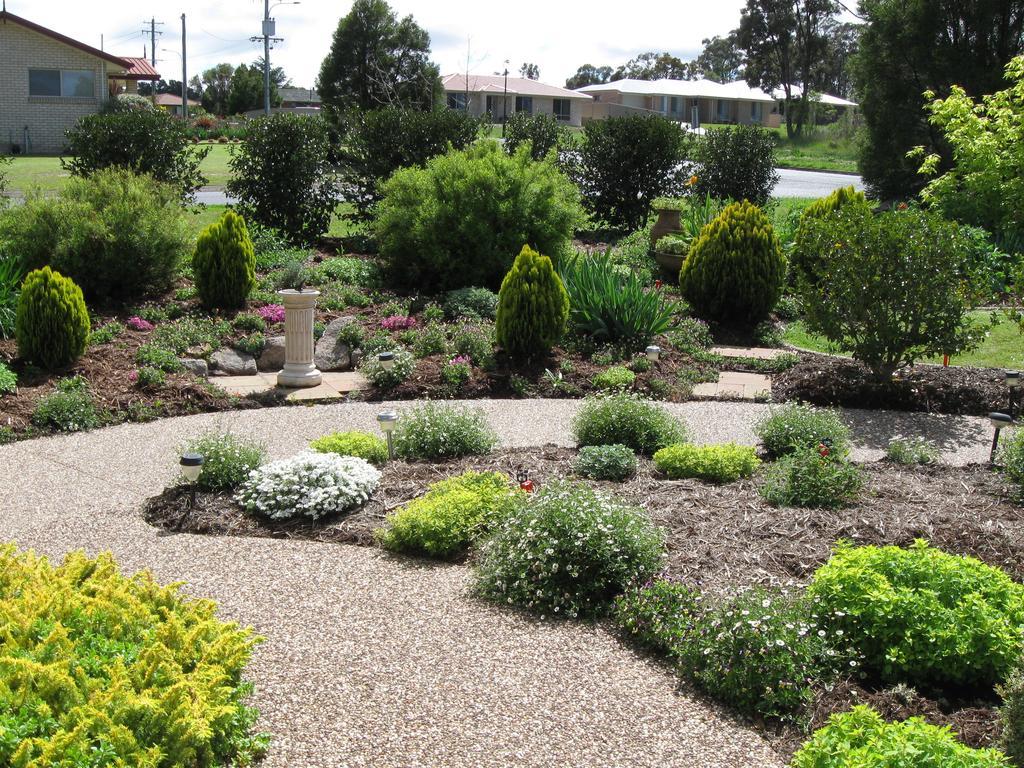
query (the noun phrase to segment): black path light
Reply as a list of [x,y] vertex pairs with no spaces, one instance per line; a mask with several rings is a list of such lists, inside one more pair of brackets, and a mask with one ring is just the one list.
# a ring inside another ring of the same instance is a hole
[[990,421],[994,429],[994,434],[990,454],[990,463],[994,464],[1000,434],[1003,429],[1010,426],[1014,423],[1010,415],[998,412],[990,412],[989,417]]

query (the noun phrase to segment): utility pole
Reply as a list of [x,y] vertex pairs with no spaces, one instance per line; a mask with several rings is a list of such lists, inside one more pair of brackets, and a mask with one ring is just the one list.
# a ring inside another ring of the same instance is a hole
[[[282,38],[276,37],[276,21],[270,17],[270,11],[272,7],[269,0],[264,0],[264,17],[262,23],[262,36],[250,38],[254,43],[262,40],[264,48],[263,64],[264,70],[264,114],[268,117],[271,113],[270,77],[271,69],[269,55],[272,42],[283,42]],[[273,7],[280,5],[299,5],[302,0],[285,0],[275,3]]]
[[144,21],[143,24],[149,27],[148,29],[144,27],[141,33],[150,35],[151,60],[150,58],[151,65],[155,68],[156,62],[156,39],[157,35],[162,35],[164,31],[157,31],[155,27],[163,25],[163,22],[156,22],[155,17],[151,17],[151,19],[148,23]]
[[182,112],[183,120],[187,120],[188,116],[187,91],[187,71],[186,48],[186,17],[184,13],[181,15],[182,29]]

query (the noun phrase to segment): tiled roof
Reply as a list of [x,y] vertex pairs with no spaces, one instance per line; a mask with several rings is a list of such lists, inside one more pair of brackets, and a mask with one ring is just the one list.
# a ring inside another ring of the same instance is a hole
[[[505,78],[500,75],[469,75],[467,89],[467,77],[463,74],[452,74],[442,77],[442,83],[445,90],[451,92],[472,92],[501,93],[505,92]],[[593,98],[586,94],[561,88],[525,78],[509,77],[507,81],[507,93],[512,95],[546,97],[589,100]]]
[[125,61],[129,63],[130,67],[127,72],[119,76],[126,79],[145,80],[159,80],[160,76],[147,59],[143,58],[127,57],[123,57]]
[[96,57],[115,64],[126,70],[130,69],[130,64],[126,59],[118,57],[101,50],[80,42],[4,10],[0,14],[0,23],[14,23]]
[[767,103],[776,101],[773,97],[759,89],[748,86],[745,82],[721,83],[705,79],[688,80],[661,79],[652,81],[632,79],[624,79],[603,84],[586,86],[580,89],[580,92],[589,94],[607,92],[617,92],[633,94],[676,96],[696,98],[713,98],[763,102]]
[[[155,103],[160,106],[181,106],[182,102],[180,94],[162,93],[156,95],[154,98]],[[188,105],[200,105],[201,102],[192,99],[188,99]]]

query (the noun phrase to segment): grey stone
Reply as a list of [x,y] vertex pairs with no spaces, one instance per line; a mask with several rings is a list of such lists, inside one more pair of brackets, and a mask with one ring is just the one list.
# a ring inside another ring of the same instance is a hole
[[179,361],[187,372],[195,376],[202,378],[207,378],[209,374],[209,367],[206,361],[202,359],[186,358],[179,358]]
[[232,376],[243,375],[256,375],[258,371],[255,359],[252,355],[228,347],[224,347],[211,354],[209,362],[212,374]]
[[315,347],[314,361],[317,368],[321,371],[337,371],[347,369],[352,361],[349,347],[339,340],[339,335],[345,327],[356,321],[354,317],[340,317],[330,322]]
[[272,336],[267,338],[263,351],[257,361],[257,368],[262,372],[276,372],[283,368],[285,361],[285,335]]

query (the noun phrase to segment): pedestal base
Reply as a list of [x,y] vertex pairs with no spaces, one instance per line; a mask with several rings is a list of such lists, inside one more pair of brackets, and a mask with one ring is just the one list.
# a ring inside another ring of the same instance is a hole
[[277,375],[277,384],[282,387],[297,388],[306,388],[319,386],[322,382],[322,374],[312,363],[307,366],[297,365],[291,365],[287,364]]

